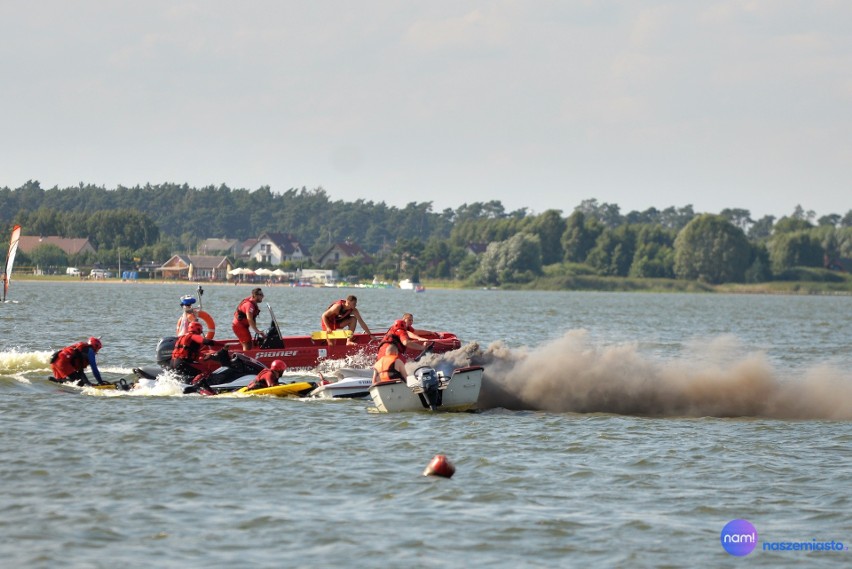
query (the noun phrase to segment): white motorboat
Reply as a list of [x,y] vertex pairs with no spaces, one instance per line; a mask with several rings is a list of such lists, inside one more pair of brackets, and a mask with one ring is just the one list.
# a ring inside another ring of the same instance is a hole
[[472,409],[477,403],[482,382],[483,368],[479,366],[474,366],[455,369],[450,377],[426,365],[416,369],[413,376],[409,376],[405,382],[398,380],[374,384],[369,389],[369,393],[375,405],[376,410],[383,413],[409,411],[464,411]]
[[345,370],[341,369],[336,372],[334,376],[324,376],[315,389],[307,395],[313,397],[332,399],[333,398],[364,398],[369,396],[369,389],[372,383],[372,374],[371,370],[355,370],[349,369]]

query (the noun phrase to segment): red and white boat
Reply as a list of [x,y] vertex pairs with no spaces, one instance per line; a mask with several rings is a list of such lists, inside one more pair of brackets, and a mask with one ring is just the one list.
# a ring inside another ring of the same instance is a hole
[[[253,347],[249,350],[243,350],[238,339],[215,339],[209,330],[215,330],[215,323],[208,313],[198,314],[206,325],[208,338],[213,340],[213,345],[204,347],[202,355],[224,349],[231,353],[242,353],[268,366],[276,359],[283,360],[291,371],[312,370],[325,361],[342,359],[348,367],[366,367],[373,364],[384,333],[367,334],[363,333],[351,334],[347,331],[315,332],[309,335],[291,336],[281,336],[277,321],[270,308],[272,319],[265,338],[255,338]],[[461,343],[455,334],[447,332],[431,332],[420,335],[430,341],[432,353],[442,353],[461,348]],[[157,364],[168,365],[176,337],[163,337],[157,347]],[[201,360],[200,365],[212,371],[220,365],[216,359]],[[410,359],[420,355],[421,351],[408,349],[404,355]],[[332,339],[332,345],[327,344],[329,335]]]

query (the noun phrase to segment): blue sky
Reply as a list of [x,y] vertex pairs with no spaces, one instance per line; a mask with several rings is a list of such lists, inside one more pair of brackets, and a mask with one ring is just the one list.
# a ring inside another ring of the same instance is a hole
[[553,207],[569,214],[584,198],[618,204],[623,211],[691,205],[699,212],[717,212],[726,207],[749,209],[754,217],[789,215],[798,204],[820,216],[852,210],[852,2],[823,0],[635,1],[322,1],[38,1],[0,0],[0,103],[3,109],[0,142],[0,185],[14,188],[34,178],[45,188],[90,183],[109,187],[170,182],[280,191],[295,187],[323,187],[333,199],[383,201],[395,206],[432,200],[435,211],[477,201],[501,200],[508,210],[526,207],[537,213]]

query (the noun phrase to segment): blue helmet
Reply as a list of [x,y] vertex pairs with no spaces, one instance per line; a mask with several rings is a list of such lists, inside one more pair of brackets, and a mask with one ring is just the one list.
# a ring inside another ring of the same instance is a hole
[[180,306],[190,306],[196,302],[196,300],[193,296],[189,295],[186,295],[182,297],[181,298]]

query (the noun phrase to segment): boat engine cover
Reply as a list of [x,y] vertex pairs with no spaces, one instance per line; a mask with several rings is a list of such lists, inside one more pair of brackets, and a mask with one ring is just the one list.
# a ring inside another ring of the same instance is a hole
[[177,338],[172,336],[170,337],[165,337],[161,338],[156,347],[156,363],[161,366],[169,367],[170,365],[172,354]]
[[433,368],[425,367],[421,367],[416,370],[414,375],[417,381],[417,385],[425,391],[430,390],[437,389],[439,385],[439,380],[437,372]]

